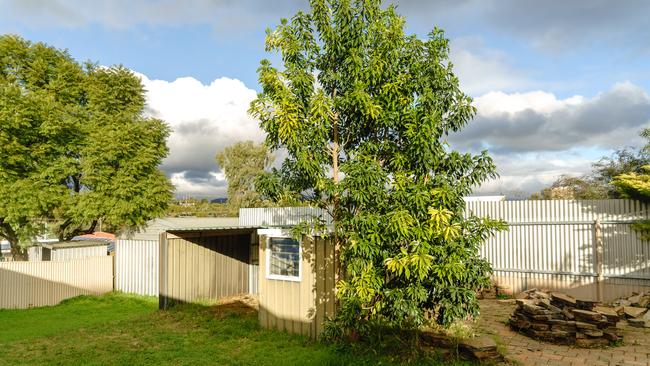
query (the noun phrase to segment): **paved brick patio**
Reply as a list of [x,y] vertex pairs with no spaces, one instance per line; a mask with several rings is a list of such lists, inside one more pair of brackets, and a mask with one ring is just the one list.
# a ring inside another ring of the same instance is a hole
[[492,335],[500,346],[504,347],[508,359],[523,365],[547,365],[570,366],[586,365],[590,366],[621,365],[650,365],[650,329],[644,329],[629,327],[625,328],[623,346],[600,349],[583,349],[567,346],[556,345],[534,340],[511,330],[505,323],[515,308],[514,304],[503,303],[496,300],[481,300],[481,316],[478,325],[482,333]]

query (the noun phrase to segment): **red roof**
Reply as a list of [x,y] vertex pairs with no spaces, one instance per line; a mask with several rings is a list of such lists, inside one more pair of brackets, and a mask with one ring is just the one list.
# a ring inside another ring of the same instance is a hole
[[82,238],[95,239],[108,239],[112,241],[116,241],[116,237],[115,234],[104,232],[98,231],[91,234],[86,234],[78,236]]

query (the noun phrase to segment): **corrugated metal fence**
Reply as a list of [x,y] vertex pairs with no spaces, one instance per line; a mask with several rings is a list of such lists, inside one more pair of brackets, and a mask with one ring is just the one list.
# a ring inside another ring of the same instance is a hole
[[159,244],[158,240],[123,240],[119,239],[116,244],[115,259],[115,290],[124,292],[152,296],[158,296],[159,290]]
[[650,218],[647,206],[631,200],[587,200],[583,201],[554,200],[540,201],[467,202],[467,214],[503,219],[509,224],[509,231],[498,234],[482,246],[482,255],[492,263],[496,282],[510,286],[515,292],[534,287],[542,287],[565,291],[578,297],[608,300],[637,291],[650,289],[650,243],[639,239],[630,226],[635,220]]
[[287,227],[296,225],[314,218],[321,218],[325,220],[326,224],[331,224],[332,220],[331,216],[323,209],[311,207],[272,207],[268,208],[241,208],[239,211],[239,226],[254,226]]
[[108,256],[102,257],[93,257],[62,262],[6,262],[0,263],[0,308],[23,308],[54,305],[67,298],[85,294],[99,294],[113,291],[113,258]]

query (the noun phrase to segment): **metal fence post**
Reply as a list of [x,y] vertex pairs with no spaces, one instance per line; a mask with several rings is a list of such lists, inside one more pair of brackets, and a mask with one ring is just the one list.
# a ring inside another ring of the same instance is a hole
[[602,228],[600,218],[597,218],[594,223],[594,246],[595,261],[594,263],[595,267],[597,290],[597,301],[602,302],[604,297],[604,284],[603,261],[603,251]]

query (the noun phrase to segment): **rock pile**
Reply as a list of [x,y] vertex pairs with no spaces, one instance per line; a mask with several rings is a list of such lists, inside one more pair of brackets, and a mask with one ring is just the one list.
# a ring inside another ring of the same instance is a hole
[[510,319],[510,324],[512,328],[534,338],[555,343],[575,345],[579,347],[601,347],[610,345],[622,339],[621,320],[625,310],[601,305],[593,301],[579,300],[562,293],[540,291],[536,289],[526,291],[517,301],[517,307]]
[[623,307],[623,312],[627,318],[627,321],[630,326],[650,328],[650,293],[643,293],[639,294],[635,294],[629,297],[619,299],[614,301],[612,304],[616,309]]

